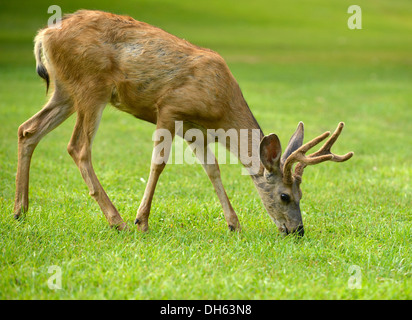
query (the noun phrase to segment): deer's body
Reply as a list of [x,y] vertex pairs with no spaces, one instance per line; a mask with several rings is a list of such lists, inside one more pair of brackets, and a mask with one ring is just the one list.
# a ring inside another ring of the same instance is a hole
[[38,41],[42,42],[46,57],[46,68],[50,67],[56,82],[61,82],[68,92],[75,92],[74,98],[78,101],[74,108],[91,108],[91,99],[95,100],[97,95],[105,102],[109,102],[117,108],[156,125],[160,110],[167,112],[170,118],[191,121],[208,128],[215,128],[233,127],[229,121],[241,108],[246,109],[247,105],[241,96],[239,87],[221,56],[211,50],[198,47],[186,41],[155,27],[131,18],[102,12],[90,11],[80,11],[74,14],[66,16],[62,23],[62,29],[43,29],[38,36]]
[[[47,28],[40,31],[35,39],[35,53],[38,73],[49,82],[50,78],[54,86],[53,96],[42,110],[19,127],[19,157],[16,182],[15,218],[28,209],[28,188],[30,161],[33,152],[40,139],[74,113],[77,112],[77,120],[68,149],[89,188],[91,194],[99,204],[110,225],[123,229],[126,225],[104,191],[94,172],[91,161],[91,146],[105,105],[110,102],[113,106],[138,118],[156,124],[157,129],[168,129],[174,137],[175,121],[183,121],[185,131],[194,127],[206,133],[206,129],[259,129],[261,140],[264,136],[244,99],[236,81],[221,56],[211,50],[198,47],[162,30],[131,18],[98,11],[81,10],[62,19],[61,28]],[[276,183],[276,192],[289,193],[298,205],[286,219],[271,213],[274,207],[269,204],[273,191],[273,181],[265,179],[265,171],[275,173],[271,165],[262,160],[259,172],[253,179],[266,208],[281,230],[285,228],[291,232],[299,229],[302,225],[299,207],[298,183],[290,177],[290,182],[282,186]],[[239,230],[240,224],[223,187],[217,162],[202,164],[219,197],[229,228]],[[147,230],[151,203],[157,181],[165,165],[152,161],[150,176],[135,222],[142,231]],[[262,139],[271,142],[261,150],[271,152],[269,162],[280,156],[280,144],[272,139]],[[282,181],[283,173],[279,172],[277,181]],[[250,134],[248,144],[252,145]],[[281,169],[279,162],[276,166]]]

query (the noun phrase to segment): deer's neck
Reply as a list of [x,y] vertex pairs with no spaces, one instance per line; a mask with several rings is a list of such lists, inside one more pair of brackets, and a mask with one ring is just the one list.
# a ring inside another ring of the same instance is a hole
[[230,143],[230,147],[229,150],[236,155],[237,155],[240,161],[254,181],[259,177],[263,176],[264,169],[260,161],[259,150],[260,142],[264,136],[264,135],[257,121],[253,115],[243,96],[240,91],[235,102],[234,107],[231,108],[232,113],[228,116],[230,120],[226,130],[234,129],[236,131],[238,139]]

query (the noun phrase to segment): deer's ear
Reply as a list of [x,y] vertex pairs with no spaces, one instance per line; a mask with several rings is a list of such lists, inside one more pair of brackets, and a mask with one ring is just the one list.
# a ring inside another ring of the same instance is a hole
[[279,170],[280,158],[282,150],[281,149],[281,145],[278,136],[275,134],[270,134],[262,138],[260,145],[260,160],[263,165],[269,172],[273,172]]
[[302,145],[304,137],[304,126],[303,122],[299,122],[298,126],[295,132],[290,139],[287,147],[281,159],[281,167],[283,167],[283,165],[288,157]]

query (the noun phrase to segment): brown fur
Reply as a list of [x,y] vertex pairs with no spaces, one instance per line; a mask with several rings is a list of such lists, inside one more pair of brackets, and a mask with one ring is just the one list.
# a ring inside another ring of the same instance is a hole
[[[35,39],[35,54],[38,74],[55,88],[50,100],[42,110],[20,126],[18,131],[19,143],[18,167],[16,181],[15,217],[28,210],[28,187],[31,155],[41,138],[60,124],[72,114],[77,112],[77,119],[68,150],[89,188],[90,194],[100,206],[110,225],[124,230],[126,225],[103,189],[94,172],[91,160],[91,146],[105,106],[109,101],[114,107],[154,124],[159,129],[168,129],[174,137],[174,121],[183,121],[185,131],[195,127],[206,134],[206,129],[236,129],[258,129],[262,140],[263,135],[245,100],[237,83],[222,57],[212,50],[199,47],[155,27],[128,17],[99,11],[82,10],[64,17],[60,28],[46,28],[39,31]],[[259,173],[252,177],[272,218],[276,220],[278,216],[272,212],[274,207],[288,215],[279,202],[276,206],[269,203],[280,201],[273,190],[296,193],[296,189],[283,184],[279,178],[275,188],[272,182],[265,180],[264,167],[261,163]],[[143,198],[139,208],[135,222],[141,230],[147,231],[151,204],[157,182],[165,165],[152,161],[150,174]],[[240,224],[223,187],[217,162],[203,165],[214,187],[222,206],[230,230],[240,230]],[[297,217],[294,205],[291,223],[286,221],[292,231],[301,225],[300,212]],[[278,162],[280,155],[280,142],[265,153],[269,156],[275,149]],[[252,135],[248,134],[248,156],[252,155]],[[271,172],[283,173],[277,169],[270,168]],[[196,141],[190,146],[196,151]],[[292,153],[294,148],[289,147],[287,153]]]
[[111,102],[114,106],[149,122],[156,123],[159,112],[165,112],[170,118],[192,121],[207,128],[223,128],[228,125],[228,121],[242,108],[247,107],[239,96],[240,90],[223,59],[216,53],[208,49],[201,48],[157,28],[131,18],[98,11],[82,11],[67,16],[62,20],[61,29],[47,28],[39,32],[36,40],[42,42],[46,58],[46,65],[55,81],[61,84],[74,99],[76,110],[90,107],[98,102]]

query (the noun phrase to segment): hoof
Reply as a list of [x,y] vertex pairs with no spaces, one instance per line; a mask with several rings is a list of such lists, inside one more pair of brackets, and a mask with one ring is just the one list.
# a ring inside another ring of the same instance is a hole
[[22,220],[24,218],[24,214],[20,213],[15,213],[13,216],[14,219],[17,220]]
[[127,224],[125,222],[120,222],[122,223],[114,225],[111,227],[119,231],[131,231]]
[[233,232],[235,231],[239,232],[241,231],[241,227],[240,224],[235,225],[231,225],[229,224],[228,226],[229,230]]
[[148,230],[148,223],[147,221],[145,222],[141,220],[143,219],[136,218],[134,222],[134,223],[137,227],[138,230],[142,232],[147,232]]

